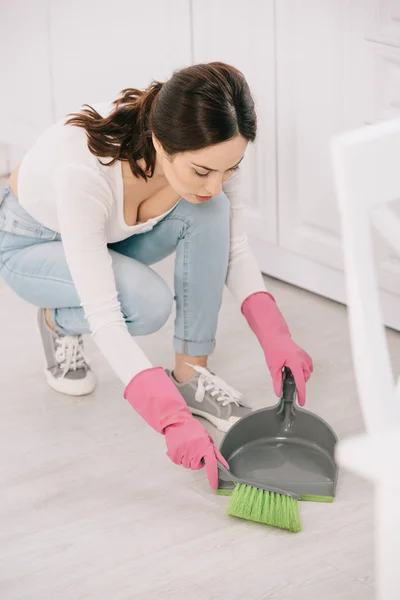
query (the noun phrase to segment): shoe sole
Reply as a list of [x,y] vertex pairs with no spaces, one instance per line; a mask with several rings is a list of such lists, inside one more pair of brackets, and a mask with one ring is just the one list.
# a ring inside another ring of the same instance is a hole
[[234,417],[233,420],[228,421],[209,414],[209,413],[196,409],[189,407],[190,410],[193,415],[201,417],[206,419],[212,424],[220,431],[226,433],[236,422],[240,420],[238,417]]
[[87,377],[81,380],[69,380],[65,378],[59,379],[55,378],[46,368],[45,373],[46,380],[50,388],[62,394],[76,397],[89,395],[96,388],[96,378],[91,371],[91,377]]

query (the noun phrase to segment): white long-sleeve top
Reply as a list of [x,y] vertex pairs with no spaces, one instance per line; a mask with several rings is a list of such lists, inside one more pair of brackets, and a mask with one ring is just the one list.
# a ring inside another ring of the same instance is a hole
[[[88,150],[85,129],[73,126],[65,126],[64,119],[46,130],[24,157],[20,166],[18,181],[18,196],[21,206],[34,218],[43,225],[61,234],[67,262],[94,340],[105,358],[125,385],[139,372],[152,366],[150,361],[127,329],[120,307],[110,254],[107,245],[150,230],[168,213],[130,227],[125,223],[123,209],[123,187],[122,170],[120,161],[111,166],[104,165]],[[265,290],[265,286],[258,266],[248,244],[238,171],[222,186],[231,203],[231,247],[226,285],[240,304],[252,293]],[[107,114],[112,105],[104,103],[93,106],[101,114]]]

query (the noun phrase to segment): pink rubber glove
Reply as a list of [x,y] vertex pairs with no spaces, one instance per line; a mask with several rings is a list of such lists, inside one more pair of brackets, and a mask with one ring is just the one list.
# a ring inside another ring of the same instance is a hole
[[249,296],[243,303],[241,309],[251,329],[257,337],[264,352],[265,357],[273,382],[275,393],[279,398],[282,388],[282,371],[285,366],[289,367],[295,380],[299,405],[304,406],[306,398],[306,384],[313,370],[312,360],[308,354],[293,341],[287,324],[272,295],[266,292],[259,292]]
[[168,450],[167,454],[174,463],[195,470],[206,467],[210,486],[216,490],[218,486],[218,472],[217,459],[228,468],[230,467],[215,446],[211,437],[207,431],[192,415],[180,393],[162,368],[158,367],[143,371],[134,377],[125,389],[124,396],[132,406],[152,428],[159,433],[164,434]]

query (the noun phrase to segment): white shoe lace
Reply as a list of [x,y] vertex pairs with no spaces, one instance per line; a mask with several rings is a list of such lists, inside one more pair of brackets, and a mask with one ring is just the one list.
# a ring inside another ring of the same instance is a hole
[[209,371],[209,370],[203,367],[186,363],[186,364],[194,369],[200,376],[198,380],[198,385],[195,397],[196,401],[203,402],[206,393],[208,393],[224,406],[233,403],[237,406],[244,405],[242,401],[242,394],[230,386],[223,380]]
[[58,337],[55,341],[56,346],[55,355],[58,365],[63,372],[61,377],[64,377],[69,371],[84,368],[87,364],[87,360],[85,356],[82,341],[80,336],[69,336],[67,335]]

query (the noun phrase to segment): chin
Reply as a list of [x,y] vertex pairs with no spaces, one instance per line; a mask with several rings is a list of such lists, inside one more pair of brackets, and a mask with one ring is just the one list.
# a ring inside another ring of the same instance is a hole
[[188,202],[194,204],[201,204],[201,203],[196,197],[191,195],[192,196],[182,196],[183,199]]

